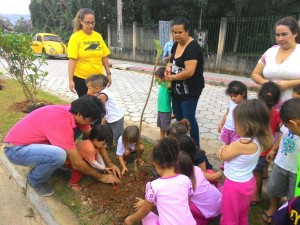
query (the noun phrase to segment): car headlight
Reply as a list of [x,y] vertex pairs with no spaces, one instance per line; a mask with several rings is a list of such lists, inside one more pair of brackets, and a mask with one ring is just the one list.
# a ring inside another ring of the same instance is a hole
[[48,50],[52,53],[54,52],[54,49],[52,47]]

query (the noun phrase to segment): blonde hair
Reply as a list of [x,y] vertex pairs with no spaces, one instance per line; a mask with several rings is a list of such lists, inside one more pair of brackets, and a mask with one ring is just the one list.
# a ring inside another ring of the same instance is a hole
[[270,117],[269,110],[266,104],[261,100],[255,99],[250,100],[246,100],[237,105],[233,112],[234,116],[235,126],[237,133],[242,137],[246,137],[251,138],[250,143],[255,137],[261,146],[262,151],[266,150],[272,146],[273,142],[273,137],[270,131]]
[[73,27],[74,25],[73,33],[82,29],[82,26],[80,22],[83,20],[86,15],[94,15],[94,13],[91,9],[87,8],[83,8],[79,10],[76,15],[74,19],[73,20]]
[[129,144],[137,142],[139,137],[139,129],[138,127],[134,125],[129,125],[131,126],[126,127],[122,135],[122,141],[125,148],[128,147]]

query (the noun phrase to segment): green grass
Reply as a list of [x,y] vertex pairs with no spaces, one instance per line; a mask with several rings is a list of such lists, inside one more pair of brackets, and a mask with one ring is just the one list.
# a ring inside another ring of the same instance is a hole
[[[3,138],[14,124],[25,116],[26,114],[20,111],[15,111],[10,108],[14,103],[18,103],[26,100],[26,99],[22,91],[22,89],[20,85],[17,81],[10,79],[4,79],[3,82],[3,88],[0,92],[0,119],[1,117],[0,124],[0,140],[2,143],[3,139]],[[37,97],[40,101],[41,100],[55,104],[65,104],[68,103],[58,98],[44,92],[40,92]]]

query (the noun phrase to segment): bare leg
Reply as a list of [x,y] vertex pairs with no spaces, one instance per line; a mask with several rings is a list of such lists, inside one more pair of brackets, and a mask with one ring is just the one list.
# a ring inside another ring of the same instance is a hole
[[160,129],[160,139],[162,140],[165,136],[165,132],[161,127]]
[[261,201],[262,185],[263,185],[262,176],[258,171],[254,171],[253,173],[256,179],[256,192],[254,198],[252,202],[257,203],[260,201]]

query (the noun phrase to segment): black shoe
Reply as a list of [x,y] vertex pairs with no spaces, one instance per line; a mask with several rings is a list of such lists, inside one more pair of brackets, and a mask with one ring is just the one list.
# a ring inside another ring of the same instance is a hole
[[52,195],[54,194],[54,190],[47,184],[49,183],[44,183],[37,185],[34,186],[32,185],[28,182],[28,183],[34,190],[37,194],[43,197],[47,197]]

